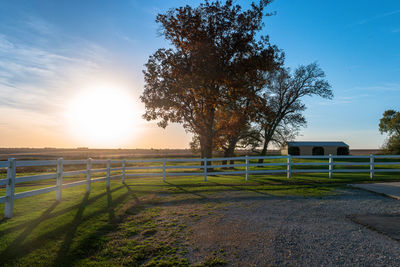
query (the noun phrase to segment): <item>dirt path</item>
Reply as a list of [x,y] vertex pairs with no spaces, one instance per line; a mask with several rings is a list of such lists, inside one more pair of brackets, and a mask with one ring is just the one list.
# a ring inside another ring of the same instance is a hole
[[189,261],[193,264],[203,262],[207,259],[213,259],[217,262],[224,262],[232,266],[326,266],[335,265],[346,266],[369,265],[380,266],[384,265],[393,266],[400,266],[400,242],[394,240],[387,236],[369,229],[352,221],[349,216],[359,214],[382,213],[400,213],[400,201],[387,198],[360,190],[352,189],[346,189],[341,191],[339,196],[334,196],[319,198],[287,197],[277,197],[236,192],[214,195],[200,201],[185,202],[166,206],[167,210],[173,210],[181,214],[186,214],[185,224],[188,226],[185,235]]

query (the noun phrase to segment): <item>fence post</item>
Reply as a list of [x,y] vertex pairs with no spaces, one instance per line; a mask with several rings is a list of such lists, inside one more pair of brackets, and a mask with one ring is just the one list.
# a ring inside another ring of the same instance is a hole
[[204,164],[203,162],[204,172],[204,180],[206,183],[207,179],[207,158],[204,158]]
[[13,215],[14,195],[15,188],[16,168],[16,159],[14,158],[10,158],[9,160],[8,158],[7,178],[8,182],[6,188],[6,196],[7,198],[5,204],[5,218],[11,218]]
[[329,154],[329,178],[332,178],[333,170],[333,158],[332,154]]
[[372,154],[370,154],[370,178],[373,179],[374,177],[374,155]]
[[287,178],[291,178],[291,155],[288,155],[287,158]]
[[57,188],[56,195],[56,201],[61,201],[62,197],[62,191],[63,167],[63,158],[59,158],[57,161],[57,177],[56,184]]
[[163,182],[167,181],[166,180],[166,160],[167,159],[163,158],[163,163],[162,161],[163,166],[162,164],[163,168],[162,170],[163,172]]
[[88,158],[87,163],[87,172],[86,183],[87,181],[86,186],[86,192],[89,193],[91,189],[91,175],[92,159],[90,158]]
[[245,166],[246,170],[246,181],[248,181],[249,177],[249,164],[248,155],[245,156],[246,168]]
[[109,158],[107,161],[107,169],[106,184],[106,188],[110,188],[110,181],[111,169],[110,171],[111,165],[111,161]]
[[122,163],[122,178],[121,182],[124,183],[125,183],[126,168],[126,160],[123,160]]

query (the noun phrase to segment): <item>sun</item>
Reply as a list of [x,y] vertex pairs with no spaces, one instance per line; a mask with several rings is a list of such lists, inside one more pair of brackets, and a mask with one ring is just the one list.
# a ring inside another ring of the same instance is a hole
[[138,133],[140,122],[140,116],[134,100],[130,94],[123,90],[109,86],[95,86],[82,91],[71,100],[67,108],[66,114],[68,119],[69,129],[75,137],[79,139],[81,144],[86,146],[107,147],[122,147]]

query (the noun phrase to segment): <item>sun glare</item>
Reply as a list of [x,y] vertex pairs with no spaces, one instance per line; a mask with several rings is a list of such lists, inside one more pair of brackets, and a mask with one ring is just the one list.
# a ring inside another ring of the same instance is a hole
[[137,134],[140,122],[140,116],[133,99],[127,92],[116,88],[108,87],[95,87],[83,91],[72,99],[68,107],[67,113],[70,129],[73,135],[79,139],[86,146],[109,147],[123,146]]

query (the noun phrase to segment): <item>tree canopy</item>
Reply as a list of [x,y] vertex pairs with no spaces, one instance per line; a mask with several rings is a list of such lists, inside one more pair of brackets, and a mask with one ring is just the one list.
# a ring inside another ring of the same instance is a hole
[[383,113],[383,117],[380,119],[379,128],[380,132],[382,133],[386,133],[389,135],[383,147],[383,148],[387,153],[396,154],[400,154],[400,112],[393,110],[387,110]]
[[[244,10],[238,5],[234,5],[232,0],[228,0],[224,4],[220,1],[206,1],[195,8],[188,6],[172,9],[165,13],[157,16],[156,21],[161,24],[161,31],[165,38],[171,43],[172,47],[168,49],[162,48],[157,50],[149,59],[144,69],[145,83],[145,88],[141,98],[145,105],[145,111],[144,118],[148,120],[159,120],[158,125],[165,128],[170,122],[183,124],[185,130],[194,134],[198,137],[202,157],[211,157],[216,138],[223,132],[233,128],[225,121],[218,123],[218,119],[226,117],[227,111],[241,115],[247,112],[240,103],[249,103],[256,98],[258,93],[266,84],[265,74],[279,68],[282,64],[283,58],[282,53],[274,46],[270,44],[268,36],[260,36],[259,32],[264,27],[262,19],[266,15],[264,11],[271,0],[262,0],[257,4],[252,3],[248,10]],[[238,123],[235,118],[231,123]]]
[[379,125],[379,129],[381,133],[387,133],[390,135],[397,134],[395,135],[400,135],[400,112],[398,112],[394,110],[386,110],[383,114],[383,116],[380,121]]

